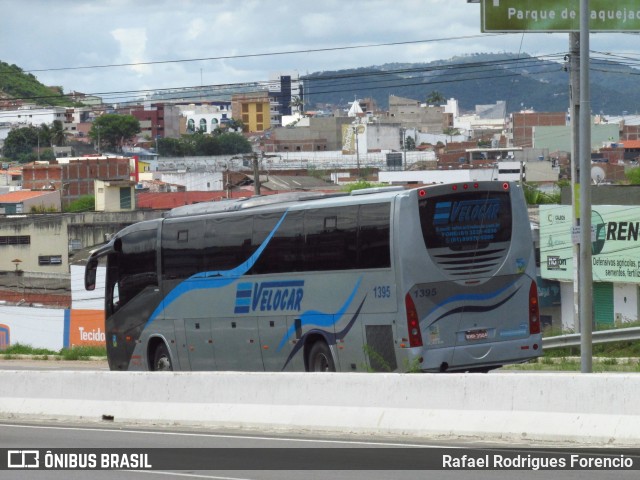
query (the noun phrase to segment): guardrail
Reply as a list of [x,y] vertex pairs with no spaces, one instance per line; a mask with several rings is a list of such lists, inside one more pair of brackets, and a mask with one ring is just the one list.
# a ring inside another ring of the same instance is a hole
[[[592,333],[592,343],[596,344],[603,343],[607,343],[621,341],[627,341],[640,340],[640,327],[634,327],[632,328],[626,328],[602,331],[596,331]],[[581,335],[578,333],[551,337],[543,338],[543,349],[549,349],[580,346],[580,339]]]

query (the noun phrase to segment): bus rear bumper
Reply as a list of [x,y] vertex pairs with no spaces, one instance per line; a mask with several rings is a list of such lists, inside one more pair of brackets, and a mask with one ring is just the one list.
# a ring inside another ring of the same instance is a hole
[[[420,370],[426,372],[486,371],[497,368],[507,364],[523,363],[541,356],[542,352],[542,335],[533,335],[523,339],[504,340],[499,342],[489,342],[451,347],[412,349],[408,353],[409,359],[408,364],[417,364]],[[422,358],[422,362],[416,363],[418,358]]]

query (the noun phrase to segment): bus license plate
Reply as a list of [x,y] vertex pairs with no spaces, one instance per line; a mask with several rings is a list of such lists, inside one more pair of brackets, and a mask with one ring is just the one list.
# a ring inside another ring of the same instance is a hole
[[472,341],[486,339],[488,338],[488,334],[487,330],[482,329],[484,330],[477,330],[469,331],[465,332],[465,339],[468,341]]

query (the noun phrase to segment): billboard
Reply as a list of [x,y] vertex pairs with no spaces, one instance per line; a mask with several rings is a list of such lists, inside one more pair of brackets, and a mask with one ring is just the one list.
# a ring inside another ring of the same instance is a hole
[[9,326],[2,324],[0,324],[0,351],[6,350],[11,345],[10,342],[10,330]]
[[366,128],[366,124],[360,124],[356,125],[342,125],[342,154],[356,154],[359,150],[359,153],[367,153]]
[[[621,283],[640,283],[640,209],[636,206],[630,205],[624,206],[594,205],[592,208],[591,221],[596,240],[591,241],[593,281]],[[540,205],[540,265],[542,278],[568,281],[572,281],[574,274],[572,232],[572,207],[568,205]]]
[[[481,28],[483,32],[520,32],[525,31],[548,32],[567,32],[580,30],[580,0],[481,0]],[[640,31],[640,0],[590,0],[589,5],[590,31],[597,32]]]
[[68,337],[65,341],[65,347],[71,348],[75,346],[87,345],[100,346],[105,346],[105,316],[103,310],[88,310],[72,309],[69,316]]

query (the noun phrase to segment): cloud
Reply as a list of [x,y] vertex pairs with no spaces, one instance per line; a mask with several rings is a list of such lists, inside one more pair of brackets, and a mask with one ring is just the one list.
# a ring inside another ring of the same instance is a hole
[[[146,62],[145,53],[147,40],[147,36],[145,28],[119,28],[109,32],[119,45],[120,50],[119,55],[119,59],[120,63],[134,64],[139,63]],[[132,65],[128,68],[141,75],[150,74],[152,68],[148,65]]]
[[[44,83],[87,93],[174,87],[267,80],[272,72],[295,71],[302,73],[379,65],[394,62],[425,62],[478,52],[519,52],[537,55],[568,51],[567,34],[515,34],[500,36],[480,34],[480,5],[457,0],[157,0],[153,2],[134,0],[30,0],[26,2],[0,0],[0,60],[28,70],[46,70],[33,73]],[[637,51],[637,36],[617,34],[592,35],[592,50],[623,53]],[[189,62],[184,60],[236,55],[245,55],[422,40],[445,39],[441,41],[368,48]],[[80,70],[59,70],[86,66],[171,61],[183,62]],[[73,18],[73,28],[60,28],[69,18]]]

